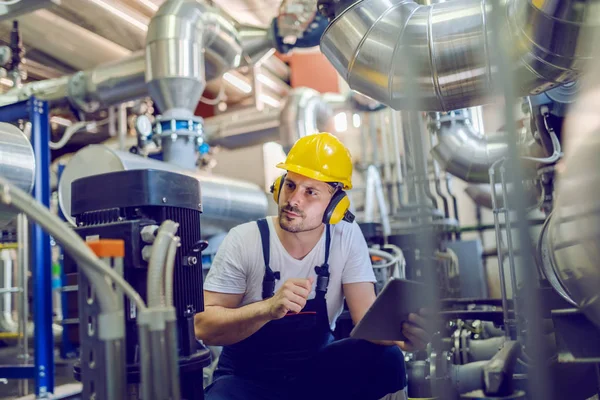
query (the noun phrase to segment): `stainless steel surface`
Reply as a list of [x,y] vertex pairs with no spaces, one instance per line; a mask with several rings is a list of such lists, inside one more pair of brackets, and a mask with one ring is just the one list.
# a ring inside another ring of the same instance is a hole
[[432,154],[443,169],[455,176],[467,182],[474,183],[485,183],[489,182],[488,170],[494,162],[507,155],[508,145],[503,142],[493,142],[487,139],[482,135],[477,133],[467,116],[465,110],[461,110],[443,116],[437,113],[432,117],[432,128],[437,133],[438,144],[432,148]]
[[148,28],[146,47],[146,80],[151,96],[158,106],[162,113],[172,109],[188,110],[193,113],[204,90],[207,80],[221,75],[228,70],[238,66],[241,59],[242,47],[233,24],[214,8],[194,0],[169,0],[162,5],[152,19]]
[[[4,122],[0,122],[0,175],[19,188],[30,194],[33,187],[35,175],[35,169],[36,165],[32,146],[28,139],[23,132],[13,125]],[[13,221],[16,215],[14,209],[3,206],[0,209],[0,227],[4,227]]]
[[[17,215],[17,238],[18,248],[17,257],[18,285],[23,290],[19,293],[18,300],[18,327],[17,332],[19,335],[18,345],[20,358],[23,363],[28,363],[29,357],[29,345],[27,324],[29,317],[28,285],[29,259],[30,250],[29,245],[30,238],[29,231],[29,224],[28,217],[24,214]],[[28,385],[22,384],[19,389],[21,395],[26,395],[28,391]]]
[[[414,107],[429,111],[447,111],[490,102],[500,74],[493,60],[495,50],[489,41],[492,4],[486,0],[456,0],[422,7],[410,0],[363,0],[355,3],[336,16],[321,38],[321,50],[349,85],[353,89],[396,109],[410,109]],[[590,37],[598,31],[600,18],[592,0],[559,2],[552,0],[539,9],[528,0],[502,0],[497,2],[504,7],[500,30],[510,36],[513,44],[511,57],[517,95],[536,94],[577,78],[591,55],[593,45]],[[413,79],[409,74],[409,62],[415,66],[414,90],[408,90]],[[408,51],[412,57],[405,57]]]
[[339,107],[339,95],[326,97],[315,90],[309,88],[301,87],[292,90],[289,94],[286,102],[280,114],[280,143],[283,147],[285,151],[289,150],[296,140],[307,135],[317,133],[324,128],[333,116],[333,106],[329,103],[336,103]]
[[569,293],[568,289],[564,285],[561,279],[558,271],[556,267],[556,262],[551,251],[552,245],[548,239],[548,228],[549,224],[552,219],[552,214],[545,222],[540,233],[537,250],[538,252],[538,268],[541,278],[546,279],[556,292],[566,301],[570,304],[576,307],[577,303],[573,299]]
[[496,244],[498,251],[498,259],[499,273],[501,296],[502,302],[503,320],[505,328],[505,335],[507,339],[510,339],[509,316],[508,296],[506,290],[504,263],[502,240],[502,236],[499,219],[499,212],[497,202],[497,194],[495,190],[496,186],[495,166],[500,162],[496,162],[491,167],[489,171],[489,176],[492,193],[492,201],[494,225],[495,229]]
[[600,285],[600,249],[598,245],[600,238],[600,209],[598,200],[600,192],[600,135],[594,133],[585,136],[585,140],[578,143],[564,160],[566,168],[561,174],[557,190],[557,197],[554,210],[548,227],[547,243],[551,258],[561,284],[590,320],[600,327],[600,296],[598,296]]
[[125,345],[125,338],[117,339],[105,340],[104,343],[106,350],[106,364],[107,368],[104,372],[106,375],[106,390],[107,398],[114,399],[125,399],[126,394],[127,378],[125,355],[126,350]]
[[[396,172],[396,184],[398,203],[399,208],[402,208],[404,200],[403,199],[403,189],[402,187],[404,183],[402,166],[400,144],[400,133],[398,125],[398,114],[394,109],[389,109],[389,111],[391,122],[390,133],[392,137],[392,153],[394,157],[394,165]],[[396,210],[392,210],[395,212]]]
[[252,146],[273,141],[278,141],[280,138],[280,110],[271,108],[265,108],[261,111],[257,111],[255,107],[249,108],[233,112],[229,112],[205,119],[204,130],[206,140],[210,145],[223,147],[229,149],[234,149]]
[[[515,261],[515,257],[512,226],[512,221],[513,215],[508,207],[503,207],[506,237],[507,239],[507,243],[509,266],[509,272],[513,302],[514,319],[517,330],[517,338],[521,339],[521,330],[519,326],[520,316],[520,303],[519,288],[517,285],[517,274]],[[506,172],[504,164],[499,167],[501,182],[503,203],[508,206],[508,190],[506,180]],[[493,210],[494,213],[501,211],[495,208]],[[493,188],[493,197],[497,194]],[[498,251],[499,252],[503,251],[499,246]]]
[[140,169],[154,169],[171,171],[185,174],[200,180],[203,211],[201,218],[202,237],[209,237],[219,233],[226,232],[232,227],[241,223],[258,219],[266,215],[268,203],[266,193],[256,185],[245,182],[205,173],[199,171],[182,169],[170,164],[146,158],[126,152],[114,150],[102,145],[90,145],[79,151],[74,155],[64,169],[59,186],[59,203],[62,211],[70,222],[74,223],[70,213],[71,183],[76,179],[88,176],[117,171]]
[[0,5],[0,20],[10,20],[16,18],[20,16],[40,9],[49,7],[52,5],[60,4],[60,0],[25,0],[27,1],[9,2],[5,5]]
[[[93,68],[100,64],[118,60],[129,55],[131,51],[56,14],[47,9],[42,9],[19,17],[19,29],[22,35],[24,44],[38,48],[51,55],[55,59],[65,60],[65,63],[76,69],[81,70]],[[12,26],[12,21],[0,21],[1,31],[8,31]],[[21,3],[26,3],[32,0],[25,0]]]
[[105,107],[146,96],[148,92],[145,82],[145,56],[143,52],[138,52],[114,62],[107,63],[86,71],[81,71],[73,75],[69,82],[68,94],[71,101],[76,107],[84,110],[93,111],[101,107]]
[[260,27],[248,25],[237,25],[238,36],[245,56],[249,57],[252,64],[265,60],[275,53],[274,44],[274,39],[271,30]]
[[[493,210],[491,188],[489,184],[472,184],[474,185],[469,185],[465,188],[465,192],[470,199],[478,205]],[[532,185],[525,187],[525,205],[528,207],[532,207],[539,203],[538,199],[539,195],[537,188]],[[500,196],[497,200],[498,207],[504,207],[504,202],[502,186],[498,183],[496,186],[496,193]],[[508,190],[509,208],[511,203],[510,200],[514,190],[511,189],[511,186],[508,186]]]

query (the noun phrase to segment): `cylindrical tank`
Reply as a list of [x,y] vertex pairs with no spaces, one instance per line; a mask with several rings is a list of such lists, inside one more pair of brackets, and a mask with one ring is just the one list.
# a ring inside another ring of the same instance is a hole
[[75,180],[83,177],[111,172],[139,169],[152,169],[163,170],[181,173],[198,179],[200,183],[203,212],[201,217],[202,231],[202,237],[207,238],[226,231],[238,224],[266,217],[268,204],[266,193],[257,185],[250,183],[209,174],[194,170],[182,169],[171,164],[143,157],[130,153],[111,149],[103,145],[90,145],[80,150],[72,157],[62,173],[59,185],[59,202],[61,210],[68,221],[74,224],[74,220],[71,215],[71,183]]
[[600,201],[600,134],[597,132],[586,137],[585,143],[581,143],[565,161],[564,171],[560,176],[556,206],[546,228],[545,236],[542,237],[546,275],[552,274],[549,267],[556,273],[554,285],[564,297],[571,298],[596,325],[600,328],[600,263]]
[[[30,142],[23,132],[13,125],[4,122],[0,122],[0,176],[24,191],[30,193],[34,185],[35,171],[35,159],[32,146]],[[6,226],[15,218],[16,214],[13,210],[7,207],[0,206],[0,228]]]

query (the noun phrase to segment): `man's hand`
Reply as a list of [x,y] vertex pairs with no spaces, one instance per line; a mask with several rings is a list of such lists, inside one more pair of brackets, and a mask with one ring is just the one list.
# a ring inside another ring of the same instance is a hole
[[421,310],[418,315],[413,313],[409,314],[409,321],[403,323],[403,328],[402,326],[403,334],[410,340],[396,342],[399,347],[404,351],[408,351],[410,352],[424,349],[431,339],[431,334],[427,332],[426,328],[428,324],[426,319],[430,314],[425,310]]
[[294,278],[286,281],[273,297],[267,300],[268,310],[271,319],[281,319],[289,312],[298,313],[304,308],[311,290],[314,279],[312,278],[306,279]]

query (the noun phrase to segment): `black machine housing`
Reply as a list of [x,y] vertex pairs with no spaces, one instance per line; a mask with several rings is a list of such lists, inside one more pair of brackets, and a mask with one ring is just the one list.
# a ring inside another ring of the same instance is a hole
[[[142,254],[143,247],[150,245],[142,239],[141,230],[147,226],[158,226],[167,219],[179,224],[178,235],[181,239],[175,262],[173,295],[178,322],[178,337],[182,399],[203,399],[202,379],[184,379],[187,373],[202,377],[202,368],[210,364],[210,353],[194,337],[193,316],[204,309],[201,252],[207,244],[201,240],[201,227],[200,218],[202,211],[200,184],[197,179],[173,172],[156,170],[128,170],[82,178],[72,182],[72,214],[78,224],[75,230],[84,240],[107,239],[122,239],[125,245],[125,254],[123,262],[123,274],[126,281],[146,300],[146,294],[148,264]],[[124,298],[126,337],[126,357],[128,368],[128,384],[139,383],[139,352],[136,320],[137,312],[135,304]],[[65,272],[73,284],[76,276],[78,285],[89,284],[85,276],[77,273],[77,265],[71,260],[65,260]],[[78,336],[83,349],[86,345],[85,327],[71,328],[82,333]],[[74,321],[81,315],[81,311],[71,306],[69,318]],[[79,308],[85,307],[86,295],[79,290]],[[76,367],[76,376],[86,372]]]

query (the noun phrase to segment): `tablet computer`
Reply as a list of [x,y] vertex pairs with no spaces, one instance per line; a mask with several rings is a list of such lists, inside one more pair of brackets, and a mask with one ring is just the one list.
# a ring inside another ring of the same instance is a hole
[[402,323],[407,322],[409,313],[418,313],[421,308],[430,308],[434,305],[433,294],[430,287],[419,282],[396,278],[391,278],[386,284],[374,302],[365,315],[353,329],[350,336],[354,338],[373,340],[383,340],[406,341],[407,339],[402,332]]

